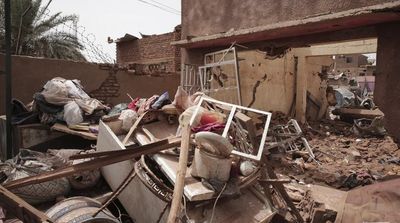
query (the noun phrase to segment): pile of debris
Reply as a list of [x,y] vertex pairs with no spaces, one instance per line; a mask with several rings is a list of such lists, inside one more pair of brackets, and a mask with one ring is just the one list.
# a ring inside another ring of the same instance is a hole
[[[43,153],[25,149],[12,159],[0,164],[0,203],[11,215],[0,215],[2,219],[16,217],[27,222],[63,222],[84,220],[100,222],[121,222],[121,215],[127,215],[135,222],[233,222],[309,222],[332,222],[349,214],[339,206],[346,206],[346,190],[385,180],[400,173],[399,149],[389,136],[368,138],[355,135],[351,124],[337,121],[327,121],[302,125],[280,113],[271,113],[217,100],[199,92],[190,95],[179,87],[172,102],[167,92],[147,98],[134,98],[129,95],[130,101],[109,108],[86,94],[79,82],[56,78],[46,84],[42,92],[35,94],[34,109],[29,114],[37,114],[43,124],[52,125],[54,129],[97,140],[96,144],[86,150],[48,150]],[[102,196],[95,198],[86,190],[98,190],[103,177],[110,187],[99,192]],[[320,194],[334,194],[338,198],[333,202]],[[117,198],[120,203],[115,210],[111,205]],[[360,208],[353,203],[353,208]]]

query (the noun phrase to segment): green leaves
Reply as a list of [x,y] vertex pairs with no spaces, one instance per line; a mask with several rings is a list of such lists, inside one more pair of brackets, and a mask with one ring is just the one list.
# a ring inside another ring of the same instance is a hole
[[[63,59],[87,61],[81,52],[84,48],[75,36],[62,30],[63,30],[65,23],[72,27],[72,24],[79,19],[76,15],[63,15],[59,12],[54,14],[49,14],[48,8],[50,1],[43,5],[41,0],[14,0],[11,2],[12,36],[12,44],[11,48],[14,54]],[[4,40],[4,26],[4,20],[2,15],[0,21],[0,51],[4,51]],[[0,11],[4,16],[4,9],[3,0],[0,3]]]

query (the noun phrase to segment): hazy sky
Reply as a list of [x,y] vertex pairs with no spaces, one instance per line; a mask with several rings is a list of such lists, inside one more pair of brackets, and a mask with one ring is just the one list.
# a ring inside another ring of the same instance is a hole
[[115,44],[107,44],[107,37],[109,36],[114,40],[125,35],[126,32],[134,35],[140,37],[139,32],[146,34],[157,34],[171,32],[176,25],[180,24],[181,19],[180,15],[164,11],[154,6],[144,3],[143,1],[157,5],[157,2],[165,5],[180,11],[181,0],[53,0],[49,8],[51,13],[61,12],[64,14],[75,14],[79,16],[79,20],[78,25],[85,27],[85,32],[89,34],[93,34],[95,38],[95,42],[103,48],[111,57],[115,59]]

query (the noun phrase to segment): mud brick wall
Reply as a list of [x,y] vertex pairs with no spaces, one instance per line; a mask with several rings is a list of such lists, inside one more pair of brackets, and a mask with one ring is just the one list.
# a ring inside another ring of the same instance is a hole
[[[128,93],[134,97],[148,97],[168,91],[170,95],[174,95],[179,84],[179,75],[157,76],[140,76],[124,71],[120,71],[113,73],[108,70],[104,70],[100,69],[98,64],[83,62],[78,62],[63,60],[43,58],[37,58],[25,56],[12,56],[12,97],[20,100],[25,103],[30,103],[33,99],[33,94],[40,91],[44,84],[49,80],[55,77],[62,77],[68,79],[76,79],[80,80],[84,90],[94,97],[112,105],[130,101],[126,94]],[[4,95],[5,81],[5,76],[1,74],[4,69],[4,54],[0,54],[0,115],[5,113]]]
[[120,91],[119,93],[120,88],[120,84],[118,82],[116,74],[110,73],[108,77],[102,82],[99,88],[89,93],[91,97],[96,98],[101,101],[110,102],[110,98],[115,98],[120,96]]
[[180,39],[181,35],[180,28],[176,28],[174,32],[167,33],[159,35],[154,35],[134,40],[123,41],[117,43],[117,63],[123,65],[128,65],[129,69],[135,70],[135,74],[153,74],[151,75],[163,74],[176,73],[180,71],[180,59],[181,57],[180,48],[171,45],[170,43]]

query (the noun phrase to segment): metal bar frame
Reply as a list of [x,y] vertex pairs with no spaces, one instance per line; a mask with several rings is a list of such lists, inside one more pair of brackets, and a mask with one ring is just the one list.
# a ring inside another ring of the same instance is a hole
[[[205,89],[204,87],[207,82],[207,78],[208,79],[206,74],[207,68],[210,68],[218,66],[229,65],[234,65],[236,83],[237,95],[237,103],[242,106],[242,101],[240,83],[239,70],[238,65],[236,47],[235,49],[234,44],[233,44],[227,49],[226,49],[209,53],[205,54],[204,57],[204,64],[203,66],[199,66],[199,72],[201,84],[201,90],[206,93],[216,92],[220,89],[215,89],[214,91],[210,89]],[[233,53],[233,59],[227,60],[225,60],[225,56],[229,53]],[[215,60],[215,55],[219,55],[217,54],[222,54],[222,58],[217,62]],[[212,62],[207,62],[207,58],[208,58],[210,57],[212,58]],[[223,88],[220,90],[230,90],[233,88],[231,87],[229,88]]]

